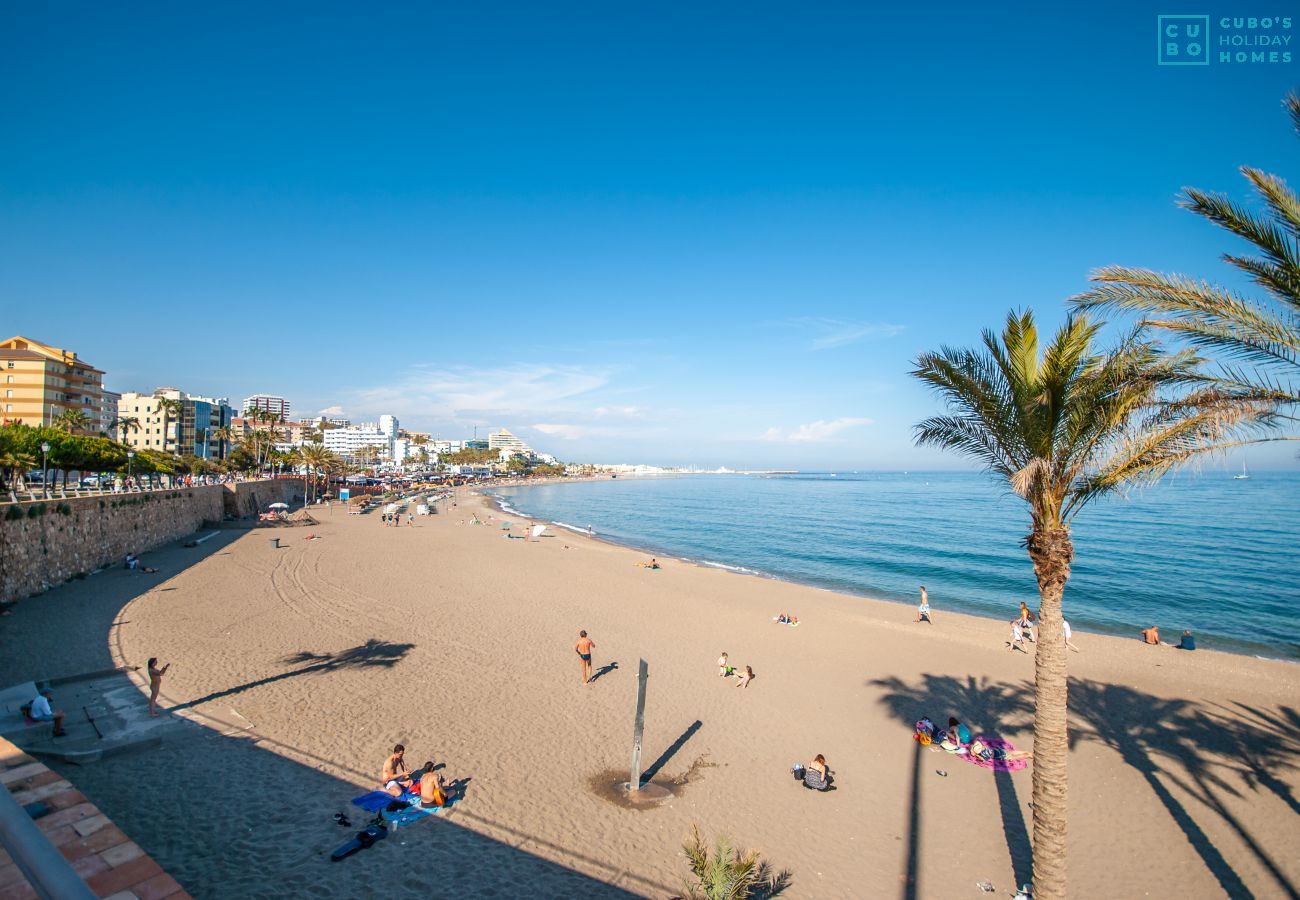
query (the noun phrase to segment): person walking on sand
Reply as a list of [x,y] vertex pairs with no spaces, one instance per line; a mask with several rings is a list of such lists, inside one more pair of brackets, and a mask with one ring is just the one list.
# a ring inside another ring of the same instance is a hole
[[1068,620],[1063,620],[1063,629],[1066,647],[1075,652],[1081,652],[1076,646],[1072,644],[1072,630]]
[[931,611],[928,598],[928,594],[924,585],[920,585],[920,603],[918,607],[916,622],[919,623],[923,621],[933,624],[931,616]]
[[1019,613],[1017,621],[1027,637],[1030,641],[1034,640],[1032,631],[1034,618],[1033,614],[1028,608],[1025,602],[1021,600]]
[[170,664],[158,668],[158,658],[148,658],[147,669],[150,683],[149,716],[157,716],[157,702],[160,691],[162,678],[170,668]]
[[594,642],[589,638],[585,630],[581,630],[579,638],[575,645],[575,650],[580,657],[582,682],[587,685],[591,679],[591,665],[592,651],[595,646]]
[[1019,618],[1010,622],[1011,628],[1011,640],[1007,642],[1007,646],[1008,650],[1018,650],[1023,653],[1027,653],[1024,647],[1024,637]]

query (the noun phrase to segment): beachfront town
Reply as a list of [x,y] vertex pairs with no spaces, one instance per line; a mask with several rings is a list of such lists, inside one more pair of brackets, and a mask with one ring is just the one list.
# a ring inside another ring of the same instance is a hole
[[[289,398],[261,392],[234,404],[227,398],[201,395],[173,386],[117,392],[104,387],[106,372],[72,351],[20,335],[0,342],[0,363],[4,376],[1,426],[57,430],[67,434],[113,441],[133,472],[168,471],[172,474],[207,475],[269,468],[286,473],[310,465],[343,474],[413,472],[466,477],[557,475],[567,470],[553,454],[538,452],[504,427],[479,436],[449,438],[403,428],[396,415],[379,415],[376,421],[355,423],[342,415],[295,416]],[[49,468],[66,468],[76,460],[39,458],[34,453],[18,454],[2,463],[7,470],[32,470],[26,479],[44,478]],[[104,468],[86,463],[84,470],[97,473]]]

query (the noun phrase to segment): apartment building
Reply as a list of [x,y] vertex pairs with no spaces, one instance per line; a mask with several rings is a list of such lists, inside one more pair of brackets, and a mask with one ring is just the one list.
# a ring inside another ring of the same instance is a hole
[[503,427],[497,432],[489,434],[488,448],[492,450],[502,450],[529,455],[533,452],[530,447]]
[[101,428],[101,412],[103,372],[78,358],[75,352],[52,346],[21,336],[15,336],[0,343],[0,408],[0,420],[35,426],[49,425],[62,413],[69,410],[82,410],[89,420],[86,431],[96,434]]
[[287,399],[274,395],[258,394],[244,399],[241,410],[245,415],[251,410],[255,409],[276,414],[286,420],[290,417],[291,404]]
[[[217,429],[233,428],[234,410],[226,399],[192,395],[173,387],[162,387],[149,394],[125,391],[118,402],[118,419],[134,418],[137,426],[121,430],[120,440],[136,449],[148,449],[183,455],[193,455],[209,459],[224,459],[230,449],[230,443],[221,439]],[[179,416],[174,412],[163,412],[162,400],[178,401],[180,405]]]

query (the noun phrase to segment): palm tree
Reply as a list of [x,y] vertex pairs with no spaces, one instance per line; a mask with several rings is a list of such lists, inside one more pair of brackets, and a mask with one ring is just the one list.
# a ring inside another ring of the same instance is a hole
[[1103,352],[1093,346],[1100,326],[1081,316],[1069,318],[1042,354],[1032,313],[1010,313],[1000,336],[986,330],[982,350],[945,349],[918,357],[913,375],[928,384],[945,402],[949,414],[928,418],[916,427],[917,443],[955,451],[974,460],[1028,504],[1032,526],[1024,544],[1033,563],[1040,594],[1040,636],[1036,645],[1033,795],[1033,857],[1035,896],[1047,900],[1066,897],[1067,688],[1062,599],[1074,553],[1070,531],[1073,518],[1091,501],[1138,484],[1149,483],[1201,453],[1224,446],[1225,437],[1261,416],[1260,407],[1243,401],[1223,402],[1221,395],[1194,392],[1170,403],[1170,394],[1196,382],[1200,361],[1189,350],[1167,355],[1138,329],[1125,336],[1116,348]]
[[138,433],[140,429],[140,422],[138,417],[134,416],[118,416],[111,421],[110,426],[110,430],[116,432],[122,442],[125,442],[126,435],[133,431]]
[[[1209,382],[1229,394],[1286,405],[1300,404],[1300,199],[1280,177],[1249,167],[1240,168],[1263,204],[1258,212],[1222,195],[1186,188],[1178,204],[1256,246],[1262,256],[1225,254],[1223,259],[1265,290],[1261,298],[1250,298],[1208,282],[1137,268],[1110,266],[1096,270],[1091,277],[1098,286],[1072,299],[1079,309],[1119,309],[1143,315],[1145,323],[1171,333],[1219,356],[1222,367]],[[1292,92],[1284,102],[1295,129],[1300,133],[1300,92]],[[1274,423],[1295,422],[1293,417],[1278,417]]]
[[174,442],[176,446],[172,449],[167,447],[167,442],[173,439],[169,431],[170,427],[169,418],[175,417],[178,423],[183,411],[184,406],[182,401],[178,399],[159,398],[157,405],[162,418],[163,448],[164,452],[175,453],[180,450],[179,432],[175,437]]
[[[316,476],[327,471],[333,466],[337,459],[334,454],[319,443],[310,443],[302,446],[299,450],[301,461],[306,465],[308,472],[308,478],[314,496],[316,484]],[[308,502],[312,502],[309,497]]]
[[72,434],[86,430],[90,423],[90,417],[83,409],[66,409],[52,419],[51,425],[67,433]]
[[234,434],[232,430],[229,426],[221,426],[216,428],[211,429],[209,433],[210,439],[216,442],[217,446],[218,457],[224,459],[227,451],[234,438]]
[[37,461],[33,455],[14,449],[0,453],[0,468],[11,475],[11,490],[17,492],[22,474],[36,467]]

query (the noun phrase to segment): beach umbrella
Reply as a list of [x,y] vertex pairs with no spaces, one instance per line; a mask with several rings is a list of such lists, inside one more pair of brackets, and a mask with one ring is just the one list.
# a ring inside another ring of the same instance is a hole
[[285,503],[281,502],[269,504],[269,509],[288,509],[289,505]]

